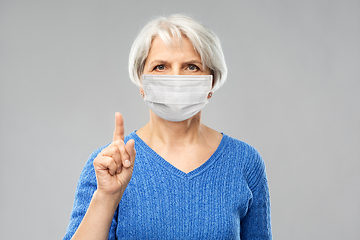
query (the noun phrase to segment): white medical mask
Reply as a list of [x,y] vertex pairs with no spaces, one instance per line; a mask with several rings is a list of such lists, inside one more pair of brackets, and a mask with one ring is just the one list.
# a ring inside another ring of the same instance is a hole
[[153,112],[160,117],[166,120],[174,122],[179,122],[188,119],[198,113],[208,102],[207,98],[212,88],[212,75],[147,75],[145,73],[142,77],[142,87],[145,94],[144,101]]

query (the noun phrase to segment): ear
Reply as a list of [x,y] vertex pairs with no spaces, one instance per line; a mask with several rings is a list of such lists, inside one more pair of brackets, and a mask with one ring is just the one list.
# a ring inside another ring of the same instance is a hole
[[140,94],[144,99],[144,95],[145,97],[144,91],[142,87],[140,87]]
[[210,99],[211,98],[213,93],[211,92],[210,92],[207,97],[207,99]]

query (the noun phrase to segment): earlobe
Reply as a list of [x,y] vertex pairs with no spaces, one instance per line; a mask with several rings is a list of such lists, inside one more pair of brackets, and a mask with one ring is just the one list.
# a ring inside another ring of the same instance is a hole
[[145,95],[144,92],[143,88],[140,88],[140,95],[144,98]]
[[207,99],[210,99],[212,96],[212,92],[210,92],[207,97]]

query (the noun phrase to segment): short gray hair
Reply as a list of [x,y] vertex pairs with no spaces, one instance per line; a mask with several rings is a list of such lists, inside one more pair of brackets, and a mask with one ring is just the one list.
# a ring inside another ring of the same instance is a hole
[[168,45],[172,45],[172,37],[175,36],[181,41],[182,35],[186,36],[192,44],[195,50],[199,55],[204,65],[208,67],[213,75],[214,83],[212,91],[214,91],[221,87],[225,81],[227,76],[227,69],[224,57],[219,38],[209,29],[199,22],[188,16],[180,14],[175,14],[168,17],[158,17],[146,24],[136,38],[130,51],[129,60],[129,74],[133,83],[139,87],[141,87],[141,76],[143,73],[144,67],[151,45],[153,39],[158,36]]

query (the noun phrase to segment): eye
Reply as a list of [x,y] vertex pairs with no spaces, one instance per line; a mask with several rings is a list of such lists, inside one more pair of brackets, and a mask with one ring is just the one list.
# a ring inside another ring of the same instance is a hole
[[196,71],[201,69],[197,66],[192,64],[193,65],[189,65],[188,68],[190,71]]
[[156,70],[161,71],[165,70],[165,66],[161,64],[162,65],[159,65],[155,66],[153,70]]

